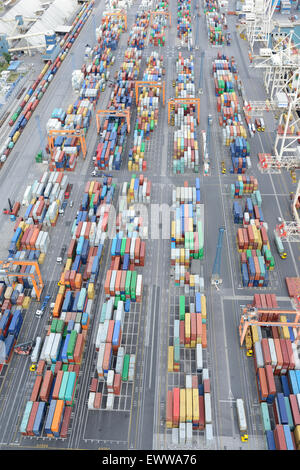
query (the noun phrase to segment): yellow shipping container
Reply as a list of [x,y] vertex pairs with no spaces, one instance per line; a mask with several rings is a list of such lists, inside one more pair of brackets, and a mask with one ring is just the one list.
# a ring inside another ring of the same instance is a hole
[[174,346],[169,346],[168,349],[168,372],[173,372],[174,366]]
[[64,271],[68,271],[71,270],[72,263],[72,259],[71,258],[67,258],[67,259]]
[[41,264],[43,264],[45,260],[45,253],[41,253],[38,259],[38,263]]
[[95,181],[93,180],[92,180],[89,188],[89,192],[88,193],[90,198],[91,198],[93,191]]
[[[290,337],[289,330],[287,326],[282,326],[284,327],[280,327],[280,336],[285,339],[290,339]],[[280,322],[287,322],[287,317],[282,315],[280,317]]]
[[22,304],[22,308],[24,309],[28,309],[30,305],[31,299],[29,296],[26,296],[24,299],[23,303]]
[[[186,313],[185,316],[185,338],[187,338],[187,339],[191,337],[191,322],[190,313]],[[186,344],[185,343],[185,347],[190,347],[190,343]]]
[[201,295],[201,309],[202,319],[206,319],[207,314],[206,309],[206,297],[205,295]]
[[297,446],[300,445],[300,425],[296,425],[298,426],[295,426],[294,433],[295,442]]
[[59,288],[58,294],[60,294],[64,295],[66,287],[64,286],[66,285],[61,285]]
[[186,390],[184,389],[180,389],[180,405],[179,420],[182,424],[182,422],[186,422],[186,400],[185,396],[186,394]]
[[257,327],[256,325],[251,325],[251,330],[253,343],[258,342],[259,340],[258,332]]
[[189,389],[185,389],[186,395],[186,422],[192,422],[193,416],[193,399],[192,388],[187,388]]
[[193,287],[195,286],[195,276],[194,275],[190,275],[190,286]]
[[93,299],[95,294],[94,284],[93,283],[89,283],[88,285],[88,289],[87,293],[88,295],[88,299]]
[[194,423],[198,423],[199,421],[199,394],[198,389],[192,389],[193,410],[193,421]]

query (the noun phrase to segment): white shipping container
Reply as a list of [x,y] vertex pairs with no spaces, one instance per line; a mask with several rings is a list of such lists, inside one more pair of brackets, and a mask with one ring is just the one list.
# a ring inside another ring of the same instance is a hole
[[114,399],[115,395],[112,393],[108,393],[107,398],[107,402],[106,409],[109,410],[113,410],[114,403]]
[[205,423],[207,424],[212,422],[211,409],[211,394],[209,393],[204,393],[204,399],[205,417]]
[[42,345],[42,340],[40,336],[39,335],[36,339],[36,342],[31,355],[31,362],[33,363],[37,363],[39,358],[40,353]]
[[94,408],[94,402],[95,396],[95,392],[91,392],[89,393],[88,402],[88,410],[93,410]]

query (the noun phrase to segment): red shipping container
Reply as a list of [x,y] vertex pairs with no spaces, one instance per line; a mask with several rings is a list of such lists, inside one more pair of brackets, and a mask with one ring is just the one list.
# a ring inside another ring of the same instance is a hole
[[274,438],[277,451],[278,450],[287,450],[287,449],[284,432],[283,427],[283,425],[279,424],[278,423],[275,427],[274,432]]
[[39,402],[37,401],[35,401],[32,406],[32,408],[29,417],[26,429],[26,435],[33,436],[34,436],[33,429],[33,427],[37,412],[39,404]]
[[274,374],[277,375],[281,374],[281,370],[283,366],[283,358],[281,348],[280,338],[274,338],[274,343],[277,359],[277,364],[275,368]]
[[205,426],[205,412],[204,401],[204,397],[203,395],[199,395],[199,430],[204,430]]
[[53,379],[53,374],[51,370],[47,370],[45,374],[43,382],[41,387],[40,396],[40,400],[43,401],[47,402],[49,397],[50,392]]
[[256,378],[260,401],[264,401],[268,396],[268,391],[266,375],[265,370],[264,368],[258,368],[257,371]]
[[298,404],[297,396],[293,394],[290,394],[289,397],[290,404],[293,417],[293,421],[295,426],[300,425],[300,416]]
[[180,328],[180,344],[184,344],[185,342],[184,337],[185,327],[184,320],[180,321],[179,330]]
[[294,357],[291,340],[289,339],[285,339],[286,348],[289,360],[289,369],[295,369],[295,364]]
[[67,433],[69,426],[72,410],[73,408],[70,406],[65,406],[64,409],[64,413],[61,428],[60,433],[60,437],[65,438],[67,438]]
[[95,409],[100,409],[101,405],[102,397],[102,393],[98,392],[95,393],[94,403],[93,405]]
[[39,375],[43,375],[44,369],[46,364],[45,360],[39,360],[38,365],[37,363],[36,374]]
[[287,349],[286,342],[284,339],[281,338],[279,339],[282,353],[283,361],[282,369],[281,370],[281,374],[283,374],[283,375],[287,373],[287,370],[289,366],[289,357]]
[[41,384],[43,379],[42,375],[37,375],[36,378],[31,395],[30,400],[34,402],[38,400],[38,397],[40,389]]
[[180,389],[178,388],[174,388],[173,391],[173,412],[172,417],[173,415],[172,423],[173,421],[173,427],[178,427],[179,425],[180,406]]
[[210,380],[208,379],[204,379],[203,381],[204,389],[204,393],[210,393]]
[[262,352],[264,361],[264,365],[270,365],[271,363],[271,357],[268,340],[267,338],[262,338],[261,343]]
[[121,374],[115,374],[114,377],[113,389],[113,393],[116,395],[120,395],[121,385]]
[[52,398],[56,400],[60,399],[59,398],[59,392],[63,377],[64,372],[63,370],[59,370],[56,377],[55,384],[53,389]]
[[166,422],[171,424],[172,426],[173,421],[173,417],[172,419],[173,413],[173,395],[172,390],[168,390],[167,394],[166,411]]
[[272,367],[271,365],[267,365],[263,368],[265,369],[266,381],[267,381],[268,393],[270,395],[275,395],[276,393],[276,387],[273,372]]
[[113,320],[109,320],[108,333],[107,331],[106,343],[112,343],[113,332],[114,328],[115,321]]

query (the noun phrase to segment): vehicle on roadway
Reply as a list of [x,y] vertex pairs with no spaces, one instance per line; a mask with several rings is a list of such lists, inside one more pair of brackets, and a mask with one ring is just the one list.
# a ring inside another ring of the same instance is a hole
[[48,302],[50,299],[50,295],[46,295],[44,299],[43,304],[42,303],[41,309],[36,310],[35,316],[39,318],[41,318],[47,306]]
[[67,249],[66,245],[63,245],[62,250],[61,248],[60,256],[58,256],[56,260],[57,264],[62,264],[63,259],[66,251],[66,247]]

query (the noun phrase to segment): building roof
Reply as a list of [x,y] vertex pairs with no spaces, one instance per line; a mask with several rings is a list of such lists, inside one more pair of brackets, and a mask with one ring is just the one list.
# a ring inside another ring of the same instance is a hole
[[37,18],[37,19],[25,34],[26,42],[22,39],[18,45],[27,44],[27,41],[31,45],[45,45],[45,40],[43,35],[30,37],[31,34],[52,32],[58,30],[66,28],[72,21],[74,16],[79,8],[78,3],[73,0],[51,0],[50,5],[44,12],[42,16],[35,15],[37,12],[43,10],[44,0],[21,0],[18,4],[13,7],[0,18],[0,29],[2,33],[5,33],[9,36],[15,36],[19,34],[15,27],[15,22],[7,22],[7,20],[14,20],[16,15],[21,15],[25,18]]

